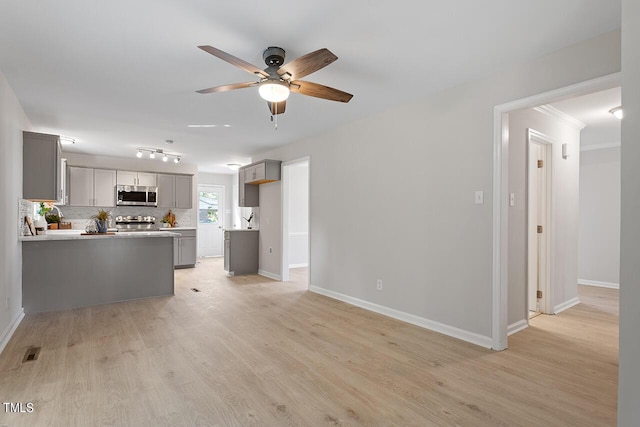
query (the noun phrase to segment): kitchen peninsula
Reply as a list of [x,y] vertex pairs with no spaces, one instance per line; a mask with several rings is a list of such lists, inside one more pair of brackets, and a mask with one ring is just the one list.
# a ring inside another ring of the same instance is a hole
[[174,239],[178,234],[170,232],[120,232],[113,235],[81,235],[80,232],[50,232],[46,235],[21,237],[23,260],[23,305],[25,314],[69,309],[128,300],[174,295]]

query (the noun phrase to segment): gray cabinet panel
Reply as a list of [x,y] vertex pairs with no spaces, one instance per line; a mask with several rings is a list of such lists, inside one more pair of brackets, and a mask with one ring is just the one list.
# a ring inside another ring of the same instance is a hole
[[94,205],[101,207],[115,207],[115,202],[116,170],[94,169]]
[[157,186],[157,177],[155,173],[151,173],[131,171],[120,171],[120,169],[117,173],[117,185],[153,186]]
[[183,209],[192,209],[192,176],[175,175],[175,207]]
[[157,195],[158,207],[175,208],[175,179],[174,175],[164,174],[157,174],[158,184],[158,191]]
[[281,179],[281,161],[273,160],[265,160],[245,166],[239,170],[239,207],[255,207],[259,206],[259,184],[262,184],[277,181]]
[[137,175],[137,185],[142,186],[156,186],[157,184],[157,174],[152,173],[138,172]]
[[174,266],[177,268],[191,267],[195,266],[197,259],[197,243],[196,230],[170,230],[181,235],[175,238],[174,249]]
[[36,201],[53,201],[62,202],[64,198],[62,186],[61,155],[61,150],[59,140],[59,136],[55,135],[42,134],[24,131],[23,134],[23,198]]
[[121,170],[117,171],[117,184],[120,185],[132,185],[130,186],[136,185],[137,175],[137,173],[133,171],[119,171]]
[[259,239],[259,231],[229,230],[225,230],[225,237],[224,269],[232,275],[247,274],[256,274],[258,271]]
[[94,182],[93,169],[72,166],[68,168],[69,180],[68,184],[69,196],[69,206],[93,206],[93,186]]

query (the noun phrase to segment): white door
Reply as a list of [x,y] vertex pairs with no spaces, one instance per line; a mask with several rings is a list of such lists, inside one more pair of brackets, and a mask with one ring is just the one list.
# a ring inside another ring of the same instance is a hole
[[530,130],[528,149],[528,205],[527,209],[528,237],[527,249],[528,253],[527,278],[527,305],[530,318],[538,313],[544,313],[551,314],[550,299],[550,232],[549,228],[550,222],[550,199],[551,145],[538,134]]
[[216,186],[202,185],[198,187],[198,238],[197,240],[199,257],[214,257],[223,255],[223,239],[224,197],[224,186]]

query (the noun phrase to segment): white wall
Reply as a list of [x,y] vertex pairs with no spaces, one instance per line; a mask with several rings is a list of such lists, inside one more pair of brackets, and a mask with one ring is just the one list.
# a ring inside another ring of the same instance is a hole
[[239,207],[233,205],[233,195],[234,185],[237,185],[237,174],[217,174],[201,172],[198,172],[198,183],[201,185],[219,185],[224,186],[225,190],[224,211],[224,228],[228,229],[233,228],[233,211]]
[[[577,297],[578,261],[579,178],[579,153],[580,131],[563,121],[531,109],[525,109],[509,113],[509,192],[515,194],[515,206],[509,208],[508,275],[509,279],[508,292],[508,324],[513,324],[521,320],[527,319],[526,299],[527,279],[527,169],[526,165],[528,145],[527,129],[531,128],[553,139],[551,168],[552,182],[552,217],[550,222],[551,240],[551,266],[552,308]],[[571,155],[566,159],[562,159],[562,143],[567,143]]]
[[[395,313],[409,313],[413,321],[490,347],[492,311],[492,215],[493,106],[620,71],[620,34],[613,32],[521,65],[484,80],[446,90],[424,99],[391,108],[384,112],[255,157],[254,161],[263,158],[289,160],[311,156],[311,286],[362,301],[393,309]],[[280,208],[279,189],[270,194],[279,199],[269,207],[261,202],[261,217],[278,217]],[[273,221],[269,224],[261,223],[261,234],[280,235],[280,223]],[[398,226],[399,209],[413,213],[407,225]],[[474,205],[474,193],[483,189],[485,196],[483,205]],[[261,265],[274,274],[280,274],[280,262]],[[383,292],[375,290],[377,278],[384,280]]]
[[604,149],[581,151],[580,168],[580,223],[579,256],[579,283],[587,283],[600,282],[608,286],[619,286],[620,248],[620,147]]
[[12,89],[3,74],[0,70],[0,178],[2,185],[0,192],[0,246],[0,271],[2,275],[2,280],[0,284],[0,352],[4,347],[10,334],[22,314],[22,259],[21,244],[18,240],[18,201],[22,196],[22,131],[31,129],[30,123]]
[[622,30],[623,70],[622,101],[625,117],[622,123],[621,172],[621,248],[620,293],[620,346],[619,361],[618,426],[635,426],[640,418],[640,370],[638,366],[640,359],[640,340],[637,335],[640,330],[640,311],[637,306],[640,298],[640,119],[640,4],[637,0],[622,0]]
[[309,236],[308,232],[309,170],[308,163],[301,163],[288,166],[289,191],[288,200],[289,206],[288,219],[289,223],[288,232],[288,263],[290,267],[299,267],[308,265],[308,248]]
[[[197,196],[198,174],[196,165],[185,162],[181,162],[177,164],[172,162],[165,162],[155,159],[139,159],[135,157],[130,158],[102,156],[63,152],[63,157],[67,158],[68,166],[83,166],[95,168],[104,168],[126,170],[131,170],[141,172],[188,174],[193,175],[192,188],[192,200],[197,201]],[[195,202],[193,207],[188,213],[188,217],[183,220],[181,225],[197,226],[197,205]]]

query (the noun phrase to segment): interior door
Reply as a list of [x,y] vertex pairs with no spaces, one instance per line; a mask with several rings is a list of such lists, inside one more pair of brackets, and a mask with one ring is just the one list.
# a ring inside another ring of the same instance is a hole
[[217,186],[201,185],[198,189],[198,237],[197,241],[198,247],[198,256],[203,257],[223,256],[223,243],[224,193],[224,186]]

